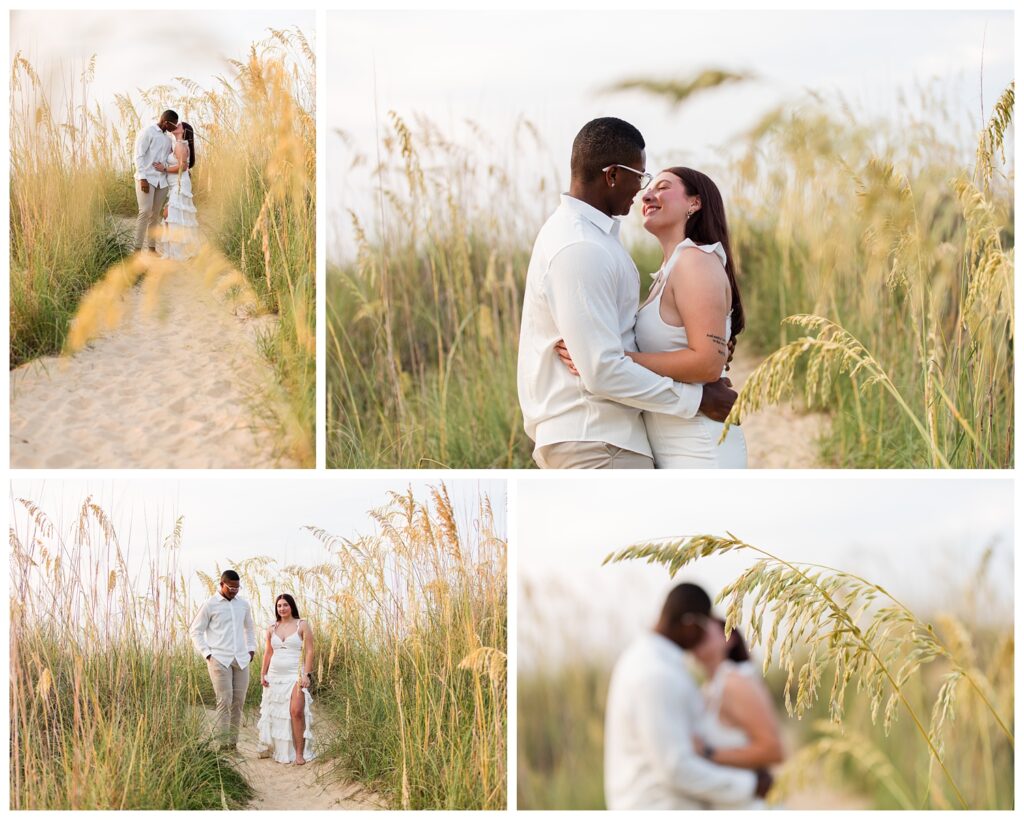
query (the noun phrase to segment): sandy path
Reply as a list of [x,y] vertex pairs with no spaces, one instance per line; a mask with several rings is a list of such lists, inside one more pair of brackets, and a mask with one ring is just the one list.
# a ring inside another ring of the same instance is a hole
[[[749,468],[812,468],[821,467],[817,441],[827,429],[828,414],[804,411],[797,402],[767,407],[745,418],[742,425],[747,447]],[[736,388],[741,388],[750,374],[763,360],[744,351],[742,346],[738,346],[738,352],[731,366],[729,374]]]
[[[240,733],[238,748],[241,758],[239,767],[256,793],[247,810],[366,810],[387,808],[381,799],[355,782],[337,782],[328,777],[323,766],[314,760],[303,766],[280,764],[268,758],[259,759],[260,750],[255,724],[256,715],[247,715]],[[207,709],[207,721],[213,724],[215,711]]]
[[243,468],[294,466],[275,458],[275,434],[254,420],[252,395],[272,377],[256,348],[256,333],[264,319],[239,319],[193,274],[181,272],[164,278],[155,310],[144,310],[142,288],[138,285],[124,297],[125,317],[118,328],[95,340],[73,357],[44,357],[11,371],[11,466],[15,468]]

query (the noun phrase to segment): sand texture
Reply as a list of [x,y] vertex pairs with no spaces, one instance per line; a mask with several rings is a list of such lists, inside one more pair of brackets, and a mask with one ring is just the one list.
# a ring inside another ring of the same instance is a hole
[[[748,456],[748,468],[817,468],[822,466],[819,456],[818,440],[828,429],[828,414],[806,411],[795,401],[765,408],[745,418],[742,423]],[[750,374],[763,360],[745,352],[740,342],[729,375],[735,387],[740,389]]]
[[[238,753],[241,758],[239,767],[256,793],[246,809],[287,811],[302,810],[353,810],[386,809],[383,800],[357,783],[336,780],[328,774],[326,765],[314,760],[302,766],[278,763],[269,758],[259,758],[260,747],[255,725],[256,714],[247,715],[239,735]],[[215,712],[207,709],[207,719],[213,724]],[[326,725],[315,716],[314,727]]]
[[180,271],[162,280],[154,300],[144,300],[144,288],[137,284],[122,297],[123,321],[73,356],[41,358],[11,371],[11,468],[268,468],[294,465],[282,459],[272,430],[257,419],[255,398],[273,376],[257,352],[256,339],[260,326],[273,318],[246,319],[235,315],[197,274]]

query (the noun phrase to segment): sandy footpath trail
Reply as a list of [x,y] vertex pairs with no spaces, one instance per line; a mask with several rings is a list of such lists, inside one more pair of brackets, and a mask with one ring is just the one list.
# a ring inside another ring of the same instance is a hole
[[[315,760],[301,766],[281,764],[267,758],[259,758],[260,747],[255,725],[256,715],[246,715],[239,738],[238,750],[242,759],[239,767],[256,793],[246,810],[370,810],[387,808],[381,798],[355,782],[338,782],[327,776],[324,768]],[[206,709],[207,718],[212,725],[215,712]]]
[[142,286],[137,285],[124,296],[124,317],[119,327],[94,340],[72,357],[43,357],[20,367],[10,373],[11,403],[11,466],[15,468],[244,468],[295,466],[275,458],[275,434],[254,420],[252,392],[273,377],[255,347],[259,327],[273,318],[240,319],[194,274],[181,271],[162,280],[155,308],[144,309]]
[[[767,407],[745,418],[742,424],[747,447],[749,468],[822,468],[818,454],[818,439],[827,429],[829,419],[826,413],[804,411],[797,402]],[[750,374],[763,360],[752,355],[740,346],[731,367],[729,375],[735,387],[740,389]]]

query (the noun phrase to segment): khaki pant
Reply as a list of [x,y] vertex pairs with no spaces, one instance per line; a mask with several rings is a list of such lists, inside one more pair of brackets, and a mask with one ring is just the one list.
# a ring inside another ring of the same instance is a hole
[[135,236],[135,249],[141,252],[147,245],[150,250],[155,250],[156,238],[156,232],[159,225],[168,192],[168,186],[158,188],[149,182],[149,191],[144,193],[141,188],[141,180],[135,180],[136,193],[139,212],[137,220]]
[[229,667],[225,667],[216,658],[212,657],[207,660],[208,669],[216,698],[216,732],[221,743],[233,746],[237,744],[245,698],[249,682],[249,667],[240,667],[237,660],[233,660]]
[[539,467],[546,469],[654,469],[654,463],[651,457],[615,446],[604,442],[580,441],[576,442],[562,442],[538,447],[534,454],[534,458]]

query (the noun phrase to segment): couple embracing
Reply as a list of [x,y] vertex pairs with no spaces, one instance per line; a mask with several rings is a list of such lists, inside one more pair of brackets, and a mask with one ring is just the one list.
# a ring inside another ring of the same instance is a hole
[[[311,675],[313,660],[313,636],[311,626],[301,618],[294,598],[285,592],[275,599],[275,622],[266,628],[261,680],[263,692],[257,729],[261,748],[260,757],[272,757],[276,762],[302,765],[313,758]],[[203,604],[192,623],[190,631],[194,646],[206,662],[216,699],[216,730],[222,749],[236,750],[249,679],[249,667],[255,655],[256,633],[249,601],[239,597],[240,578],[236,571],[228,570],[221,575],[218,591]]]
[[[610,679],[605,717],[605,794],[608,809],[625,810],[760,809],[774,779],[767,769],[783,760],[781,732],[770,693],[751,661],[743,640],[735,629],[726,638],[723,621],[712,615],[709,595],[697,584],[681,583],[668,593],[655,629],[637,638],[617,660]],[[691,668],[705,679],[700,688]]]
[[[741,429],[732,426],[723,444],[719,442],[725,419],[737,397],[725,375],[735,337],[743,328],[744,320],[721,193],[709,177],[692,169],[674,166],[654,176],[646,172],[645,142],[639,130],[623,120],[606,116],[585,124],[572,146],[570,190],[539,232],[528,269],[518,359],[518,390],[527,433],[535,443],[534,460],[543,468],[605,468],[746,467],[746,448]],[[644,228],[660,241],[664,259],[642,306],[638,270],[619,238],[621,222],[642,190]]]
[[138,209],[134,246],[136,251],[148,250],[168,259],[188,260],[198,252],[199,232],[192,192],[191,172],[196,160],[194,130],[189,123],[180,120],[175,110],[165,110],[156,122],[141,130],[136,137],[134,149],[136,171],[134,176]]

